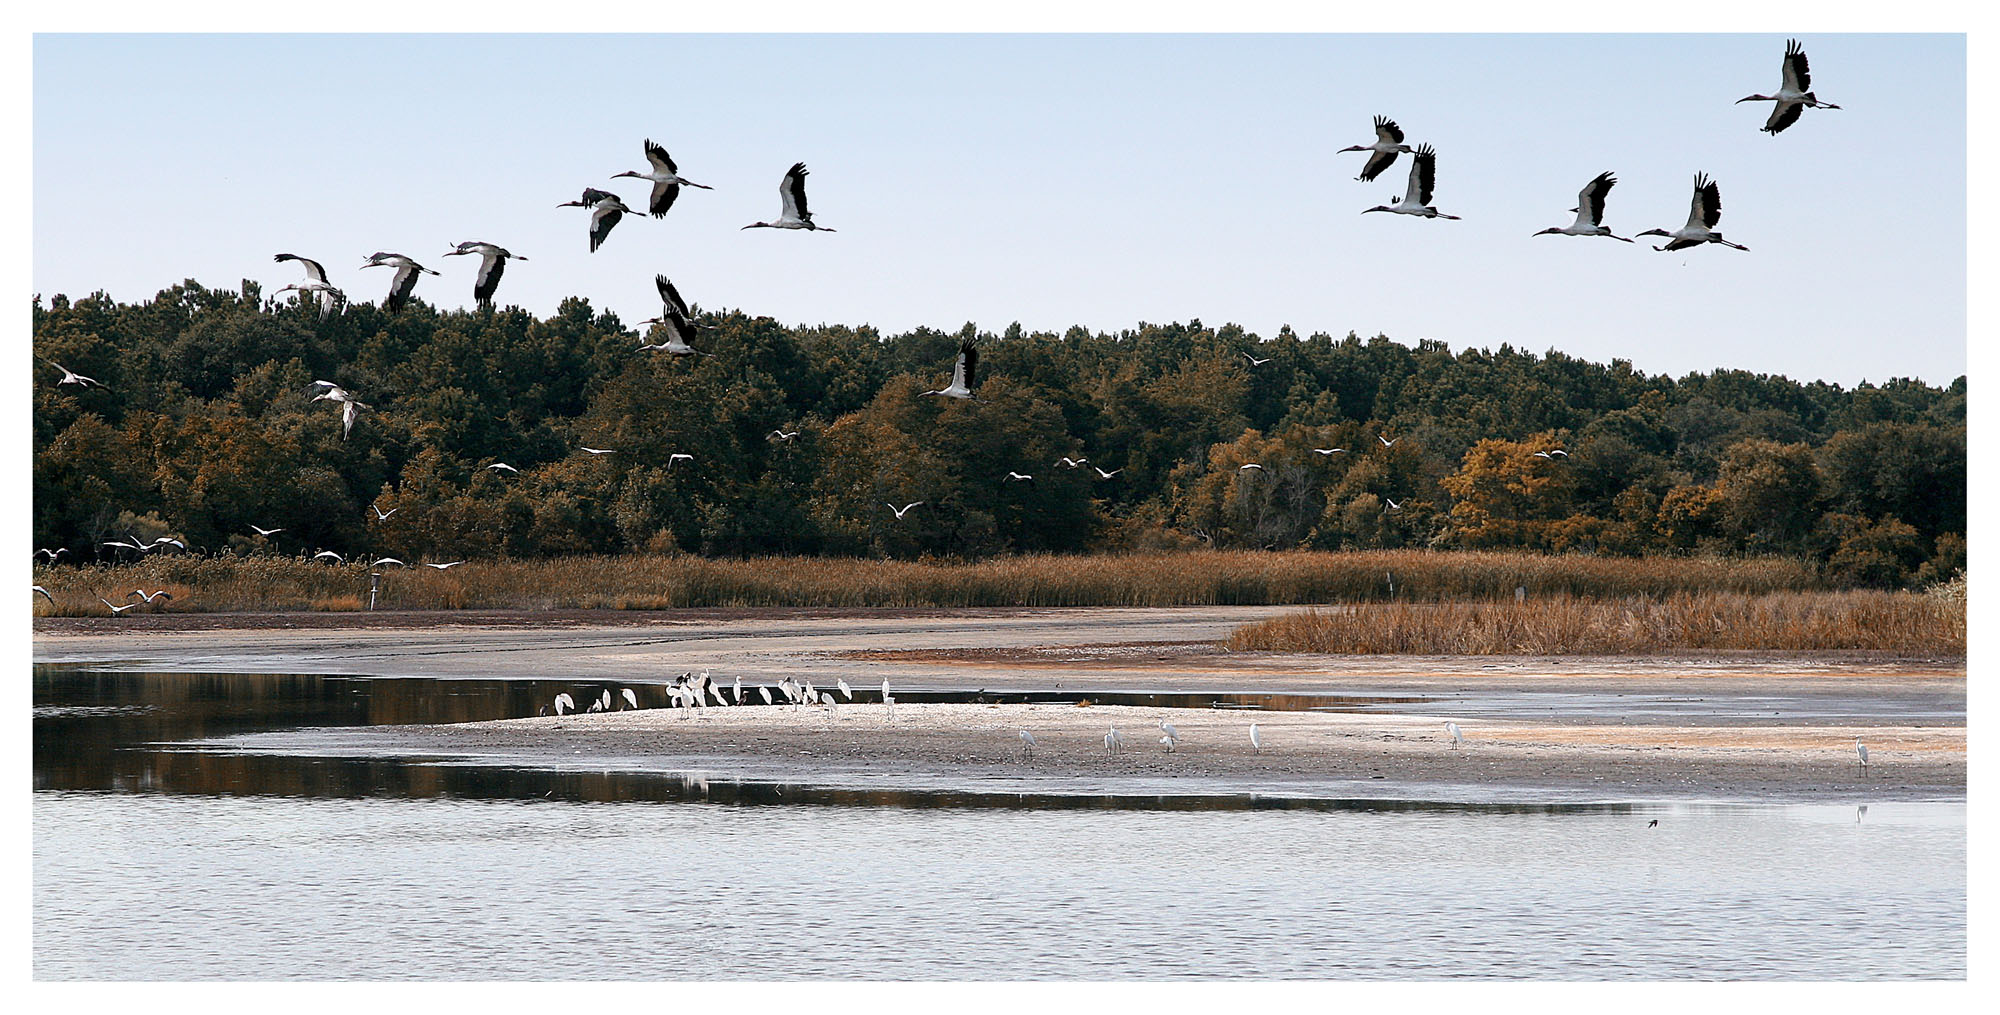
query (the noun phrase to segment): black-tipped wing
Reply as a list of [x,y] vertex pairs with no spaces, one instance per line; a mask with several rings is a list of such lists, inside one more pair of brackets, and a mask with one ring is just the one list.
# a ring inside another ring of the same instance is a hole
[[1362,181],[1373,181],[1395,162],[1400,153],[1393,151],[1382,152],[1378,151],[1371,154],[1357,178]]
[[961,387],[970,392],[977,383],[977,370],[978,352],[976,346],[969,342],[961,344],[958,360],[954,370],[953,385]]
[[1603,221],[1605,201],[1609,191],[1617,183],[1611,172],[1605,172],[1593,179],[1579,194],[1579,210],[1586,211],[1592,224],[1602,225]]
[[645,153],[648,160],[656,172],[677,173],[677,166],[663,147],[647,139],[645,143]]
[[1718,223],[1722,206],[1719,194],[1719,185],[1712,181],[1703,178],[1699,182],[1690,215],[1699,218],[1702,224],[1711,229]]
[[1416,149],[1410,184],[1410,192],[1406,200],[1414,200],[1421,206],[1427,207],[1431,203],[1435,181],[1435,151],[1428,145],[1423,145]]
[[688,305],[668,278],[663,275],[656,275],[656,287],[665,307],[672,314],[676,314],[684,318],[690,316]]
[[491,301],[504,271],[507,258],[498,252],[488,252],[483,256],[474,291],[475,300],[482,303]]
[[592,188],[586,188],[582,193],[581,203],[586,206],[592,206],[602,201],[615,197],[612,193]]
[[1377,115],[1373,121],[1378,143],[1391,144],[1402,144],[1405,139],[1405,134],[1393,120]]
[[781,196],[787,217],[808,220],[810,216],[804,185],[804,179],[808,174],[805,164],[801,162],[794,165],[788,172],[781,183]]
[[390,293],[385,300],[383,310],[393,312],[401,307],[408,299],[420,274],[418,269],[413,263],[400,266],[392,281]]
[[1787,90],[1798,92],[1805,92],[1811,90],[1811,77],[1808,60],[1800,43],[1794,39],[1788,41],[1782,68],[1784,85]]
[[623,212],[619,208],[599,205],[593,212],[590,228],[590,251],[595,252],[613,228],[621,220]]
[[287,253],[282,253],[274,256],[275,262],[298,261],[304,267],[310,280],[324,284],[328,281],[325,270],[321,264],[314,260]]
[[681,189],[679,184],[661,183],[656,182],[649,198],[649,213],[655,217],[662,217],[673,205]]
[[1805,105],[1800,102],[1778,102],[1775,106],[1765,125],[1760,129],[1774,135],[1784,130],[1796,122],[1802,114]]

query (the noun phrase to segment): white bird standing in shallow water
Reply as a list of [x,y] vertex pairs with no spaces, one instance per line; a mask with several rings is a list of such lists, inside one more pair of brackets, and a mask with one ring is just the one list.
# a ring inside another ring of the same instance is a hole
[[1103,740],[1108,753],[1122,753],[1125,745],[1124,738],[1113,725]]
[[651,172],[626,171],[615,175],[613,179],[629,177],[649,180],[654,184],[647,209],[656,218],[664,216],[674,203],[683,185],[700,189],[713,189],[678,176],[676,164],[663,147],[647,139],[644,143],[645,154],[651,166]]
[[893,721],[893,707],[896,699],[890,694],[890,682],[886,677],[882,683],[881,691],[882,701],[885,707],[885,718]]
[[1019,736],[1022,742],[1022,749],[1025,760],[1032,760],[1037,741],[1030,731],[1024,729],[1019,731]]
[[1721,209],[1719,185],[1709,179],[1705,173],[1696,173],[1688,221],[1683,227],[1670,233],[1662,229],[1654,229],[1635,234],[1640,236],[1656,235],[1669,238],[1664,246],[1653,247],[1657,251],[1673,251],[1698,246],[1705,243],[1716,243],[1745,251],[1750,248],[1723,239],[1722,234],[1713,228],[1719,220]]
[[804,163],[800,162],[791,167],[781,182],[780,187],[782,206],[781,216],[775,220],[767,222],[756,222],[741,228],[746,229],[759,227],[783,229],[800,229],[812,231],[837,231],[826,227],[818,226],[813,222],[804,187],[804,179],[809,173]]
[[1820,102],[1811,90],[1811,76],[1807,58],[1800,43],[1796,39],[1788,41],[1781,68],[1782,80],[1780,91],[1772,95],[1754,94],[1737,100],[1737,104],[1748,101],[1772,101],[1776,103],[1764,126],[1758,129],[1774,136],[1796,122],[1805,108],[1841,109],[1838,105]]
[[1374,180],[1396,160],[1398,153],[1412,153],[1411,147],[1405,143],[1405,134],[1394,121],[1378,114],[1373,121],[1377,139],[1373,144],[1356,146],[1341,149],[1341,153],[1363,151],[1372,152],[1361,172],[1355,179],[1366,182]]
[[437,275],[441,273],[424,267],[405,255],[395,253],[377,252],[368,257],[362,267],[389,266],[397,269],[391,284],[390,291],[380,308],[386,313],[394,313],[405,304],[421,274],[426,273]]
[[1428,145],[1422,145],[1415,150],[1405,195],[1399,202],[1366,209],[1362,212],[1388,212],[1422,217],[1458,220],[1459,216],[1442,213],[1431,205],[1435,179],[1435,151]]
[[453,256],[479,254],[482,260],[475,279],[474,296],[477,303],[490,305],[505,268],[505,262],[509,259],[528,260],[525,256],[515,255],[496,245],[482,241],[465,241],[457,244],[443,256]]
[[1570,226],[1546,228],[1533,235],[1555,234],[1581,236],[1603,236],[1627,242],[1636,242],[1627,238],[1617,236],[1602,224],[1605,200],[1608,193],[1617,182],[1611,172],[1605,172],[1598,175],[1579,192],[1575,220]]
[[1159,729],[1163,731],[1164,735],[1161,740],[1169,752],[1173,751],[1177,744],[1179,738],[1178,731],[1172,724],[1162,721],[1159,725]]
[[1452,739],[1454,747],[1462,746],[1464,740],[1460,727],[1454,722],[1447,721],[1445,724],[1447,731]]
[[1254,720],[1249,727],[1249,738],[1255,752],[1261,752],[1261,739],[1258,725]]
[[1858,756],[1858,767],[1865,772],[1869,762],[1869,755],[1868,748],[1862,743],[1861,739],[1858,735],[1854,741],[1855,748]]

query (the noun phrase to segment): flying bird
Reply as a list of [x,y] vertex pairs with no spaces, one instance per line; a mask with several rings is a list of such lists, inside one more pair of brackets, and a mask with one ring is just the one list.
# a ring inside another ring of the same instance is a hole
[[136,589],[132,592],[127,594],[126,598],[129,599],[135,596],[141,598],[145,604],[151,604],[160,599],[170,600],[174,598],[171,593],[165,590],[159,590],[149,593],[142,589]]
[[1402,438],[1395,438],[1385,438],[1378,434],[1378,439],[1385,448],[1390,447]]
[[1602,224],[1605,198],[1617,181],[1609,171],[1598,175],[1579,192],[1576,219],[1571,225],[1564,227],[1550,227],[1533,235],[1557,234],[1580,236],[1604,236],[1627,242],[1635,242],[1631,239],[1617,236]]
[[1090,461],[1086,458],[1074,459],[1066,456],[1059,459],[1053,464],[1057,464],[1072,468],[1078,468]]
[[321,319],[328,317],[345,299],[344,292],[330,284],[323,266],[318,261],[287,253],[274,255],[275,262],[299,261],[308,276],[304,282],[288,285],[276,291],[273,296],[289,291],[298,290],[302,301],[310,295],[319,302]]
[[104,603],[111,611],[114,616],[120,615],[125,611],[136,608],[140,604],[136,603],[132,603],[123,605],[115,605],[104,599],[100,596],[100,602]]
[[1800,43],[1796,39],[1788,41],[1781,68],[1782,76],[1781,88],[1773,95],[1753,94],[1737,100],[1737,104],[1748,101],[1772,101],[1776,103],[1766,123],[1759,129],[1774,136],[1797,121],[1805,108],[1841,109],[1838,105],[1820,102],[1811,90],[1811,76],[1807,58]]
[[675,356],[696,354],[697,350],[690,344],[696,333],[688,305],[665,275],[656,275],[656,288],[663,303],[662,315],[640,322],[646,324],[662,324],[669,333],[666,342],[654,345],[641,345],[640,351],[663,350]]
[[585,453],[593,455],[601,455],[614,453],[614,449],[599,449],[586,446],[580,446],[579,450]]
[[827,227],[818,226],[813,222],[804,188],[804,179],[809,173],[804,163],[800,162],[791,167],[781,182],[779,189],[782,201],[782,210],[779,218],[769,222],[756,222],[741,228],[746,229],[759,227],[785,229],[798,229],[822,231],[836,231]]
[[1260,471],[1264,471],[1264,467],[1260,464],[1256,463],[1247,463],[1240,466],[1238,471],[1241,472],[1254,469]]
[[36,550],[34,556],[39,557],[46,555],[50,564],[54,564],[60,555],[70,552],[64,546],[53,549],[44,548]]
[[901,520],[907,512],[917,506],[924,504],[925,502],[920,501],[918,502],[912,502],[899,509],[892,504],[884,503],[894,514],[897,520]]
[[1242,353],[1249,362],[1252,367],[1260,366],[1271,361],[1271,358],[1257,358],[1246,352]]
[[974,344],[968,341],[961,343],[951,382],[946,388],[921,392],[925,395],[934,395],[969,400],[973,398],[972,389],[977,383],[977,370],[978,350]]
[[382,310],[387,313],[394,313],[405,304],[422,272],[436,275],[440,273],[424,267],[406,256],[394,253],[376,252],[368,257],[366,263],[361,267],[389,266],[397,269],[392,281],[390,291],[383,303]]
[[1396,511],[1401,510],[1403,505],[1391,498],[1385,496],[1384,501],[1387,505],[1387,510],[1392,511]]
[[799,431],[795,431],[787,432],[781,429],[777,429],[768,434],[767,438],[776,438],[782,441],[788,442],[799,436]]
[[1427,144],[1415,149],[1405,196],[1399,202],[1366,209],[1362,212],[1388,212],[1430,218],[1439,218],[1457,220],[1459,216],[1442,213],[1430,205],[1435,181],[1435,151]]
[[1101,467],[1093,466],[1094,470],[1098,473],[1101,479],[1107,480],[1124,471],[1122,467],[1119,469],[1108,471],[1102,469]]
[[386,512],[382,511],[377,505],[371,504],[370,507],[378,521],[385,521],[391,516],[401,509],[399,508],[392,508]]
[[702,189],[714,189],[677,176],[677,166],[664,148],[648,139],[644,143],[644,152],[652,168],[648,173],[629,171],[616,174],[613,179],[631,177],[653,181],[648,210],[655,218],[663,217],[676,201],[682,185]]
[[249,526],[258,536],[267,537],[286,530],[283,527],[267,529],[258,526],[253,523]]
[[1022,474],[1013,471],[1009,471],[1002,481],[1004,482],[1019,481],[1024,481],[1032,484],[1033,480],[1032,475]]
[[33,593],[40,595],[54,606],[54,601],[52,596],[42,585],[32,585]]
[[1361,172],[1355,179],[1362,181],[1373,181],[1396,160],[1398,153],[1409,153],[1413,150],[1404,142],[1405,134],[1393,120],[1377,115],[1373,121],[1377,139],[1375,143],[1341,149],[1341,153],[1363,151],[1372,152]]
[[478,254],[482,260],[475,279],[474,296],[477,303],[490,304],[505,268],[505,264],[508,259],[528,260],[525,256],[512,254],[504,248],[482,241],[465,241],[457,244],[443,256]]
[[592,209],[589,233],[589,250],[594,253],[625,214],[633,212],[617,195],[592,188],[585,188],[580,200],[563,203],[557,207],[588,207]]
[[336,552],[329,550],[323,550],[313,555],[313,559],[329,558],[338,563],[345,563],[344,558]]
[[694,457],[691,453],[670,453],[667,468],[670,471],[674,463],[682,460],[692,461]]
[[64,375],[58,382],[58,386],[70,384],[78,384],[86,388],[93,387],[105,387],[102,383],[92,378],[75,373],[59,363],[49,360],[50,364],[56,367]]
[[1705,173],[1696,173],[1688,221],[1682,228],[1670,233],[1662,229],[1651,229],[1635,235],[1641,236],[1656,235],[1670,238],[1666,245],[1653,248],[1658,251],[1675,251],[1711,242],[1746,251],[1750,248],[1726,240],[1713,228],[1719,220],[1721,209],[1719,186],[1708,178]]
[[1324,456],[1329,456],[1334,453],[1342,453],[1347,450],[1343,448],[1336,447],[1332,448],[1316,448],[1312,449],[1314,452]]
[[455,561],[446,563],[426,563],[422,566],[430,567],[442,571],[458,565],[464,563],[464,561]]

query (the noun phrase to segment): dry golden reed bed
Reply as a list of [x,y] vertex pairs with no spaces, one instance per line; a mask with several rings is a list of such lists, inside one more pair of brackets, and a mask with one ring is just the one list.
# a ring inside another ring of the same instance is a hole
[[1965,655],[1966,638],[1964,597],[1903,592],[1848,591],[1760,593],[1681,592],[1662,597],[1645,596],[1593,599],[1565,595],[1514,602],[1411,604],[1373,604],[1310,610],[1240,627],[1227,642],[1231,650],[1337,654],[1508,655],[1612,655],[1711,650],[1811,651],[1816,650],[1873,650],[1915,655]]
[[[414,567],[385,567],[380,609],[656,609],[694,607],[857,607],[1279,605],[1382,601],[1443,602],[1511,598],[1520,586],[1532,597],[1661,597],[1684,591],[1754,593],[1813,590],[1820,583],[1810,566],[1782,558],[1731,560],[1697,558],[1625,559],[1500,553],[1393,551],[1346,553],[1199,552],[1171,554],[1008,557],[969,563],[810,558],[707,559],[694,557],[630,556],[469,562],[445,571]],[[273,557],[215,558],[160,556],[135,564],[39,567],[34,579],[56,595],[55,609],[36,597],[39,614],[100,615],[108,612],[97,596],[122,604],[131,590],[165,588],[175,595],[167,612],[358,610],[366,607],[369,568]]]

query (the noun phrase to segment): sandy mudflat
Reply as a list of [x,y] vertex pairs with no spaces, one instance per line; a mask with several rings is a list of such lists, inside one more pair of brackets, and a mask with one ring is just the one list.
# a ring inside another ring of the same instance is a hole
[[[1289,611],[1289,607],[1184,609],[695,611],[639,615],[363,615],[284,628],[279,615],[180,623],[173,614],[116,630],[103,621],[37,621],[35,659],[169,670],[523,678],[576,682],[579,701],[603,685],[664,683],[680,672],[711,669],[722,682],[774,683],[784,676],[906,690],[1066,693],[1179,692],[1350,696],[1378,700],[1359,713],[1033,704],[899,704],[893,724],[875,703],[796,711],[775,707],[712,708],[686,720],[670,709],[453,725],[314,730],[245,738],[247,749],[339,754],[447,755],[520,765],[680,771],[830,785],[997,786],[1058,792],[1244,792],[1482,800],[1719,798],[1812,800],[1962,797],[1966,782],[1965,661],[1853,653],[1705,655],[1682,658],[1342,657],[1223,653],[1215,644],[1236,625]],[[1174,722],[1182,737],[1171,754],[1159,742],[1158,722]],[[1128,739],[1125,753],[1107,753],[1102,738],[1114,724]],[[1851,744],[1864,736],[1874,765],[1859,773]],[[1454,749],[1442,725],[1447,717],[1462,726],[1468,743]],[[1021,728],[1040,741],[1032,761],[1021,753]],[[1258,721],[1265,747],[1252,752],[1247,730]]]

